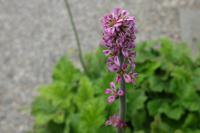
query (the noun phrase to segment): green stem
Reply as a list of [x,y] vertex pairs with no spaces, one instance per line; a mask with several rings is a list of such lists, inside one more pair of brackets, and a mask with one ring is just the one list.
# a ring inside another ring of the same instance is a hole
[[[123,76],[122,74],[120,84],[120,88],[123,90],[124,94],[124,96],[121,96],[120,99],[120,112],[119,110],[120,119],[123,121],[125,121],[126,105],[126,92],[125,81]],[[119,58],[120,62],[120,66],[122,69],[122,67],[124,60],[123,56],[120,52]],[[117,131],[117,133],[124,133],[125,131],[125,129],[123,128],[118,128]]]
[[88,72],[83,58],[81,46],[79,37],[76,27],[73,17],[70,7],[68,0],[64,0],[65,2],[65,3],[68,13],[72,27],[72,29],[74,33],[78,49],[78,51],[79,59],[83,68],[85,73],[87,73]]

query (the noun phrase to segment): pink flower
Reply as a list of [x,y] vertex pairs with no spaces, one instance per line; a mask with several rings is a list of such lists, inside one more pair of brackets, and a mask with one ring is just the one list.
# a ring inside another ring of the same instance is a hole
[[119,71],[120,68],[118,68],[120,67],[115,64],[108,64],[107,67],[108,65],[108,70],[111,72],[115,72]]
[[[133,73],[126,74],[128,73],[125,73],[122,75],[126,83],[134,83],[135,78],[137,77],[137,73],[131,74]],[[119,73],[116,77],[116,82],[119,84],[121,80],[121,76]]]
[[105,92],[105,94],[112,94],[112,90],[110,89],[106,89]]
[[105,50],[103,51],[104,55],[106,55],[107,56],[111,54],[111,50]]
[[[103,39],[102,41],[107,48],[107,46],[111,47],[112,45],[116,45],[117,42],[120,46],[121,46],[129,44],[133,45],[130,47],[135,47],[133,46],[134,44],[135,36],[134,34],[136,33],[135,22],[135,18],[132,16],[128,16],[128,12],[127,11],[120,8],[115,8],[111,14],[108,14],[106,15],[102,18],[101,22],[103,29],[104,33],[103,34]],[[133,43],[130,43],[131,42]]]
[[108,103],[111,104],[115,101],[115,96],[109,96],[108,99]]
[[110,88],[108,88],[105,90],[105,94],[112,95],[108,97],[108,103],[111,104],[120,96],[123,96],[124,95],[124,91],[121,89],[117,89],[115,84],[113,83],[115,82],[110,82]]
[[119,8],[115,8],[112,13],[112,14],[105,15],[102,19],[101,21],[102,25],[102,26],[105,30],[109,30],[110,33],[110,31],[114,33],[116,29],[122,25],[123,21],[123,19],[127,18],[127,20],[129,20],[131,19],[126,17],[128,17],[128,15],[127,11],[123,10]]
[[130,75],[128,74],[124,74],[124,78],[126,83],[132,83],[133,80],[132,79]]
[[126,124],[123,120],[120,119],[119,115],[113,115],[109,117],[109,118],[105,123],[106,126],[111,125],[114,127],[123,128],[127,125]]
[[120,96],[124,96],[124,91],[121,89],[118,90],[118,95]]
[[114,90],[116,90],[116,86],[115,86],[114,82],[110,82],[110,87]]
[[119,84],[121,80],[121,76],[118,74],[116,77],[116,82]]
[[119,68],[120,65],[120,62],[118,56],[115,56],[114,59],[115,66],[116,64]]
[[118,57],[116,56],[114,57],[112,57],[108,58],[107,63],[108,70],[111,72],[115,72],[119,71],[120,67],[120,63]]
[[126,50],[128,49],[123,48],[122,51],[122,53],[124,57],[128,57],[129,55],[128,51]]
[[[121,70],[122,71],[119,71],[116,77],[116,82],[119,84],[121,80],[122,77],[122,75],[126,83],[133,83],[135,78],[136,78],[137,74],[138,73],[132,73],[132,72],[127,74],[126,71],[126,70],[128,66],[127,64],[123,64]],[[134,67],[133,69],[133,71],[135,67],[136,66],[131,64],[131,68]]]

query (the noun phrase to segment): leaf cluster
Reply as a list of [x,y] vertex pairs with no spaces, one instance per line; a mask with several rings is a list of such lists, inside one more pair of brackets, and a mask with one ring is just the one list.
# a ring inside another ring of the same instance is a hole
[[[181,43],[179,44],[173,42],[168,39],[162,39],[154,41],[145,41],[137,45],[136,71],[140,74],[135,85],[127,85],[127,114],[126,112],[127,126],[126,133],[200,133],[200,62],[199,58],[193,61],[189,53],[189,49],[186,45]],[[52,76],[52,84],[41,86],[39,89],[39,94],[34,101],[32,105],[32,113],[35,119],[35,123],[33,128],[32,133],[111,133],[116,131],[113,128],[105,127],[104,123],[110,114],[116,113],[118,110],[118,103],[115,102],[116,105],[111,106],[107,105],[106,100],[107,96],[104,95],[104,89],[109,87],[109,82],[113,80],[115,75],[108,72],[105,65],[106,61],[106,56],[105,58],[99,48],[96,53],[91,53],[86,55],[85,58],[88,70],[87,75],[76,69],[66,56],[62,57],[55,66]]]

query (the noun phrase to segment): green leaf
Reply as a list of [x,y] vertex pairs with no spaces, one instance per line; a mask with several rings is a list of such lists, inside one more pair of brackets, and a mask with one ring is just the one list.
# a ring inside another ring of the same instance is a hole
[[79,109],[81,109],[85,102],[91,99],[93,99],[94,95],[94,87],[93,87],[91,82],[90,81],[87,77],[81,77],[79,85],[78,92],[76,96],[76,104],[78,105]]
[[56,113],[56,108],[47,100],[41,97],[37,97],[33,103],[32,106],[32,113],[35,117],[35,121],[36,125],[43,125],[48,123],[53,118],[55,113]]
[[80,71],[74,67],[74,66],[70,60],[69,62],[69,59],[65,56],[63,56],[58,62],[53,70],[53,74],[52,75],[53,80],[57,81],[61,81],[67,84],[69,84],[77,78],[78,78],[79,75],[80,77]]
[[183,125],[183,128],[186,128],[184,129],[189,128],[197,128],[199,127],[195,127],[197,122],[198,124],[200,122],[198,114],[194,113],[189,113],[191,114],[187,114],[189,115],[187,116]]
[[[129,116],[128,118],[129,118],[132,123],[132,124],[135,129],[136,130],[140,130],[145,128],[143,127],[145,124],[147,120],[147,115],[145,111],[143,110],[145,109],[140,109],[142,110],[137,110],[137,111],[129,114],[128,116]],[[131,115],[130,117],[129,115],[132,114]]]
[[153,100],[148,103],[148,108],[150,115],[155,116],[155,115],[159,115],[163,113],[164,114],[168,117],[175,120],[179,120],[181,116],[182,116],[184,112],[183,108],[179,107],[174,106],[176,107],[170,106],[170,105],[167,101],[161,100]]
[[183,114],[184,112],[183,108],[179,107],[176,107],[164,106],[165,108],[160,109],[160,112],[162,112],[167,116],[172,119],[177,120],[179,120]]
[[179,95],[180,99],[179,101],[176,101],[185,108],[191,111],[196,111],[200,112],[200,103],[199,105],[200,101],[200,98],[196,91],[195,92],[194,88],[186,87],[188,88],[185,88],[183,92],[182,91],[180,97]]
[[186,133],[182,131],[183,130],[178,129],[173,132],[175,133]]
[[80,118],[80,123],[81,124],[77,125],[81,127],[78,129],[81,129],[80,132],[87,133],[93,133],[97,131],[98,131],[99,127],[100,129],[102,125],[103,125],[105,121],[105,117],[104,113],[105,105],[106,105],[101,98],[97,98],[93,99],[85,103],[81,111]]
[[163,122],[161,118],[159,117],[161,116],[156,116],[155,115],[154,120],[151,124],[151,133],[172,133],[173,131],[173,130],[170,126]]
[[64,123],[65,119],[65,112],[61,110],[62,111],[57,111],[53,117],[53,121],[56,123],[60,123],[58,124]]
[[72,86],[67,86],[65,83],[61,82],[55,82],[47,86],[43,86],[39,89],[41,96],[42,96],[48,100],[51,101],[54,106],[59,106],[66,109],[67,107],[68,109],[71,105],[71,102],[73,97],[72,93],[73,89],[72,91]]
[[167,88],[165,87],[168,87],[163,84],[166,84],[162,81],[161,81],[159,77],[158,77],[153,76],[149,78],[149,89],[155,92],[162,92],[163,90],[167,90]]
[[128,107],[129,111],[127,112],[133,112],[143,108],[144,106],[144,102],[146,101],[147,97],[145,95],[143,90],[131,90],[129,91],[128,89],[128,95],[127,93],[128,97],[127,102],[128,102],[129,108]]
[[133,133],[146,133],[142,130],[138,130],[140,131],[136,131]]
[[87,67],[88,73],[87,73],[90,78],[95,79],[100,77],[102,73],[102,72],[106,71],[106,67],[105,69],[106,65],[105,66],[106,62],[106,58],[103,53],[102,51],[104,50],[101,48],[98,49],[94,52],[89,53],[85,55],[85,63]]
[[102,73],[101,79],[100,77],[97,81],[96,79],[96,82],[94,84],[96,85],[94,86],[95,88],[96,93],[100,95],[104,94],[104,91],[105,89],[110,87],[110,82],[114,80],[115,76],[115,75],[108,72],[106,72]]

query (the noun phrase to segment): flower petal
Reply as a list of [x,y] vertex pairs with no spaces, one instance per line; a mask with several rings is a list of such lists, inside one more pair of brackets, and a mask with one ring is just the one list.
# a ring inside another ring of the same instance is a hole
[[107,56],[111,54],[111,50],[103,50],[104,55]]
[[128,57],[129,53],[128,53],[127,49],[123,48],[122,51],[123,56]]
[[111,104],[115,101],[115,96],[109,96],[108,99],[108,103]]
[[112,125],[112,121],[111,120],[107,120],[105,123],[106,126],[111,125]]
[[120,66],[120,62],[118,56],[115,56],[114,59],[114,63],[118,66]]
[[138,77],[138,73],[133,73],[133,77],[136,78]]
[[121,76],[118,74],[116,77],[116,82],[119,84],[121,80]]
[[115,82],[110,82],[110,86],[114,91],[116,88],[116,87],[114,83]]
[[124,78],[126,83],[131,83],[132,81],[132,79],[130,75],[128,74],[124,74]]
[[119,89],[117,93],[118,93],[119,96],[124,96],[124,91],[121,89]]
[[120,67],[119,69],[119,66],[117,66],[114,64],[112,65],[108,65],[108,68],[110,72],[115,72],[119,71]]
[[122,67],[123,70],[125,71],[128,66],[127,64],[123,64]]
[[112,90],[110,89],[106,89],[105,92],[105,94],[112,94]]

